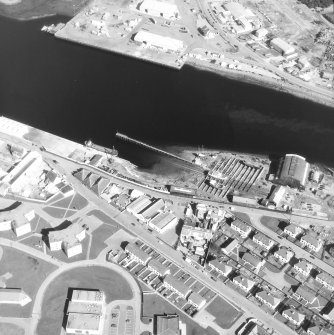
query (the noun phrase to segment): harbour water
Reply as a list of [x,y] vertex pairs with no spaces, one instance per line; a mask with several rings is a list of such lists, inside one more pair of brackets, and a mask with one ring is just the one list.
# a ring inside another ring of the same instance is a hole
[[164,170],[156,163],[162,160],[160,156],[133,145],[116,140],[114,134],[118,131],[151,144],[163,147],[175,146],[196,148],[202,144],[205,148],[257,153],[296,153],[306,156],[309,161],[317,161],[334,166],[334,156],[332,152],[334,140],[334,109],[261,87],[232,80],[187,66],[178,71],[114,54],[60,40],[40,31],[42,26],[67,21],[63,16],[28,22],[19,22],[0,17],[0,39],[2,43],[0,57],[0,108],[3,115],[70,139],[81,142],[90,138],[96,143],[109,147],[113,145],[119,150],[120,156],[129,159],[142,168]]

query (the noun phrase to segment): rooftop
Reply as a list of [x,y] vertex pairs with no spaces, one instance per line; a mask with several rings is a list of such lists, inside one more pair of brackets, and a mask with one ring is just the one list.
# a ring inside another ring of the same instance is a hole
[[245,233],[250,231],[251,229],[252,228],[248,225],[237,219],[237,220],[234,221],[230,224],[236,227],[242,231],[245,232]]
[[257,295],[255,296],[259,297],[270,304],[272,306],[277,306],[280,302],[281,300],[279,298],[275,297],[266,291],[261,291],[255,294]]
[[156,334],[159,335],[179,335],[179,316],[177,315],[159,315],[161,316],[156,316]]
[[257,267],[262,263],[262,259],[251,254],[247,252],[243,255],[242,259],[249,264],[255,267]]
[[151,256],[150,256],[141,249],[138,246],[133,243],[129,243],[125,248],[126,251],[134,255],[139,258],[142,262],[146,263],[147,261],[151,259]]
[[98,331],[100,326],[100,316],[99,316],[95,314],[85,314],[73,313],[69,313],[68,316],[67,322],[66,329],[70,328],[73,329],[83,330]]
[[201,306],[204,302],[204,304],[206,303],[206,299],[204,298],[199,294],[195,292],[193,292],[189,295],[188,300],[190,301],[194,304],[198,306]]
[[97,290],[73,290],[71,300],[74,301],[94,302],[104,302],[105,299],[104,292]]
[[213,260],[208,263],[218,269],[224,273],[228,273],[232,271],[232,267],[220,262],[216,259]]
[[160,229],[162,229],[166,226],[173,220],[176,218],[175,215],[169,212],[161,212],[153,218],[150,222],[150,224],[155,226]]
[[165,275],[168,271],[169,273],[169,269],[161,263],[155,259],[151,259],[148,264],[148,266],[155,270],[157,272],[162,275]]
[[322,240],[311,234],[307,234],[301,237],[301,241],[305,241],[306,243],[310,244],[315,247],[320,247],[318,246],[322,244]]
[[96,303],[79,302],[75,301],[70,301],[68,306],[67,313],[72,313],[91,314],[102,315],[102,304]]
[[164,283],[165,283],[172,287],[177,291],[181,293],[182,295],[186,296],[191,290],[189,287],[175,277],[174,277],[171,275],[167,275],[165,279],[164,278]]
[[78,235],[84,231],[85,231],[85,228],[77,222],[75,222],[71,224],[66,228],[61,230],[57,230],[51,231],[48,234],[48,238],[50,243],[54,242],[63,241],[63,242],[68,244],[69,245],[73,245],[77,243],[78,242],[77,238],[77,234]]

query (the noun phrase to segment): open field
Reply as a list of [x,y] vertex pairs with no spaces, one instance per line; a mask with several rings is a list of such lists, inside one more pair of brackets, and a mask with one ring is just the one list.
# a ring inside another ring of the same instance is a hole
[[215,322],[221,327],[225,329],[229,329],[237,320],[242,314],[242,313],[235,308],[230,304],[221,298],[222,297],[217,296],[206,309],[209,313],[216,317],[216,318]]
[[5,323],[0,323],[0,335],[25,335],[25,330],[13,324]]
[[106,302],[108,303],[113,300],[127,300],[132,298],[132,293],[131,288],[121,275],[109,269],[101,267],[95,266],[93,267],[79,268],[68,271],[59,276],[51,283],[43,300],[42,312],[42,317],[37,329],[38,335],[59,335],[63,319],[65,305],[69,288],[82,288],[93,289],[97,288],[105,292],[106,296]]
[[155,314],[164,314],[166,313],[175,314],[175,313],[179,315],[181,320],[187,324],[187,335],[220,335],[216,331],[209,327],[209,328],[205,329],[200,326],[196,323],[189,317],[184,314],[157,294],[148,294],[144,295],[143,306],[143,316],[151,317]]
[[[30,256],[24,253],[8,247],[2,247],[3,251],[3,256],[0,262],[0,275],[8,272],[12,274],[12,277],[6,281],[6,286],[9,288],[22,288],[30,297],[33,301],[41,284],[48,274],[55,270],[55,266],[51,265],[44,261]],[[23,317],[30,317],[33,304],[32,302],[23,307],[15,305],[0,305],[0,316]]]

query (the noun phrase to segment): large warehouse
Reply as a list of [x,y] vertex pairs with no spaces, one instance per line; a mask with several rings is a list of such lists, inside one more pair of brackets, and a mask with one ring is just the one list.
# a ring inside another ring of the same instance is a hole
[[304,157],[294,154],[287,154],[282,158],[280,160],[279,165],[276,176],[276,182],[279,184],[296,188],[304,187],[305,185],[309,169],[309,164]]
[[144,13],[146,13],[153,16],[162,17],[171,20],[179,19],[180,18],[178,8],[174,3],[168,1],[148,0],[144,0],[139,6],[139,10]]
[[139,30],[134,36],[134,41],[138,42],[145,45],[156,48],[161,49],[164,51],[170,51],[177,52],[182,50],[184,46],[182,41],[168,37],[148,32],[149,31]]
[[270,45],[277,51],[284,55],[284,56],[292,54],[296,51],[295,50],[292,46],[282,39],[280,38],[275,38],[270,41]]

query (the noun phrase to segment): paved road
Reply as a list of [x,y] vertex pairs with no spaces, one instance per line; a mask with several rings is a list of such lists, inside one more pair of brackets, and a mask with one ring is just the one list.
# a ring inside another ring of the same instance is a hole
[[140,329],[140,319],[138,316],[140,315],[142,299],[141,290],[139,286],[133,277],[126,271],[119,266],[115,264],[108,262],[104,259],[100,259],[79,261],[77,262],[65,264],[50,274],[44,281],[39,289],[35,299],[32,314],[30,328],[30,335],[37,335],[37,326],[42,314],[42,305],[44,296],[48,287],[53,280],[64,272],[80,267],[99,266],[103,266],[108,268],[118,273],[125,278],[129,284],[132,290],[133,294],[133,298],[132,300],[135,305],[137,314],[136,320],[135,329]]
[[253,214],[248,214],[254,227],[261,231],[267,235],[281,245],[289,248],[294,251],[296,258],[303,258],[317,266],[317,267],[330,274],[334,274],[334,268],[328,264],[319,259],[315,257],[311,258],[312,255],[308,252],[301,248],[295,244],[284,238],[282,239],[278,238],[278,235],[274,232],[262,224],[260,220],[263,215]]

